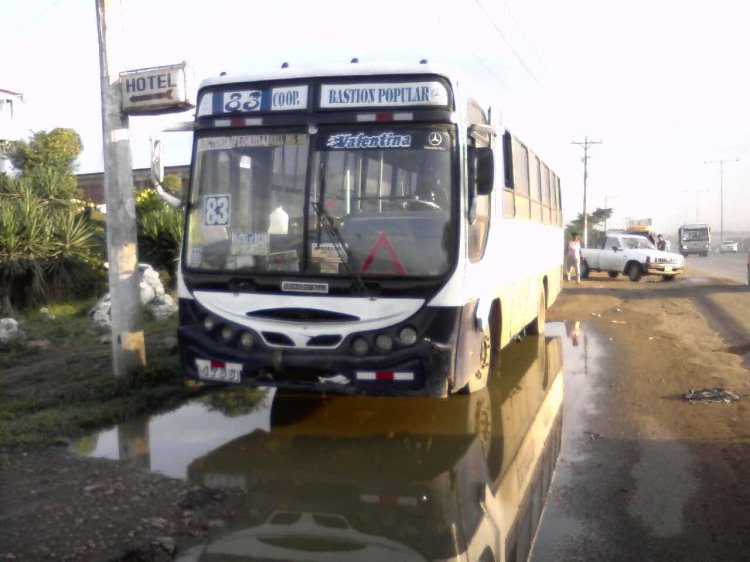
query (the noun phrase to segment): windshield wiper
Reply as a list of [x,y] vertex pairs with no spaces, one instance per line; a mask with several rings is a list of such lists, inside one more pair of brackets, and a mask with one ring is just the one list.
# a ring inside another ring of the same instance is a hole
[[[368,294],[368,289],[361,275],[358,270],[357,265],[346,249],[344,240],[335,224],[332,218],[324,208],[322,200],[311,202],[313,208],[317,216],[318,222],[318,244],[320,244],[320,231],[321,225],[329,238],[333,243],[335,249],[350,278],[354,281],[355,289],[358,292]],[[324,192],[321,188],[321,194]]]

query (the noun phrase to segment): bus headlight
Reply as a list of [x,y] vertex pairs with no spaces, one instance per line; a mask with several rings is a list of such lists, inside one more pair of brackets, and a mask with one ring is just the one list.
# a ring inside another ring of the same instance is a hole
[[254,344],[254,337],[251,333],[247,332],[243,332],[240,334],[239,341],[242,348],[248,349],[252,348]]
[[417,332],[412,326],[408,326],[401,329],[398,334],[399,342],[403,345],[409,346],[414,344],[417,340]]
[[394,342],[392,337],[388,334],[378,334],[375,339],[375,345],[378,350],[382,352],[386,352],[390,351],[393,347]]
[[232,328],[228,326],[223,326],[220,332],[221,339],[225,342],[229,342],[232,338],[233,334]]
[[366,339],[362,337],[358,337],[353,340],[352,344],[352,348],[355,354],[360,355],[365,355],[369,350],[369,345]]
[[203,320],[203,326],[206,331],[207,332],[211,332],[214,328],[216,324],[216,323],[213,317],[209,315],[206,315]]

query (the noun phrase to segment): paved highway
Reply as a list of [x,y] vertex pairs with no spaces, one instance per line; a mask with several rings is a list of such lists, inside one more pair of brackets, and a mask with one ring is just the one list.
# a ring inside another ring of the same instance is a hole
[[743,252],[720,254],[716,253],[710,254],[705,258],[692,255],[686,258],[686,272],[695,275],[701,275],[724,278],[730,279],[742,283],[748,283],[747,270],[747,255]]

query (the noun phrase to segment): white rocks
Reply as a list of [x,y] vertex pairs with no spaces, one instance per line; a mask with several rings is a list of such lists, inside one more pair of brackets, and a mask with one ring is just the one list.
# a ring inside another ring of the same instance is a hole
[[14,319],[9,317],[0,319],[0,343],[5,344],[11,341],[22,337],[23,333],[19,327],[19,323]]
[[[166,293],[164,287],[159,278],[159,274],[148,264],[139,264],[140,281],[139,285],[141,305],[147,306],[157,320],[163,320],[177,313],[177,305],[172,297]],[[109,328],[111,319],[110,314],[111,303],[109,293],[106,293],[91,309],[89,313],[95,326],[99,328]]]

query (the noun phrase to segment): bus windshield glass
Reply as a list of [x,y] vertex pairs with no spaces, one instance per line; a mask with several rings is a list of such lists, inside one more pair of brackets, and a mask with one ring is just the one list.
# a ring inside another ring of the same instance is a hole
[[704,227],[705,228],[695,228],[691,229],[685,228],[682,229],[682,241],[699,241],[708,240],[709,236],[708,229]]
[[457,235],[453,173],[454,131],[448,127],[419,127],[405,125],[384,127],[322,127],[311,136],[307,131],[265,132],[206,132],[196,136],[195,167],[188,211],[188,230],[184,257],[188,270],[220,272],[269,273],[279,272],[339,276],[431,277],[446,274],[454,260]]

